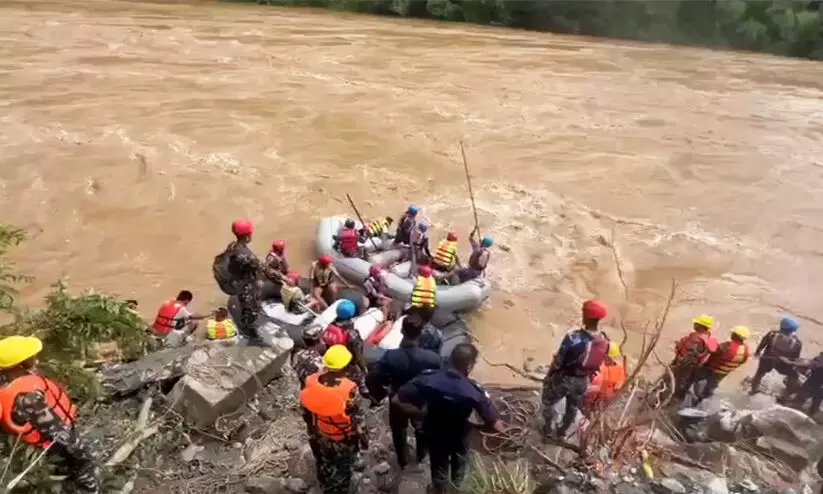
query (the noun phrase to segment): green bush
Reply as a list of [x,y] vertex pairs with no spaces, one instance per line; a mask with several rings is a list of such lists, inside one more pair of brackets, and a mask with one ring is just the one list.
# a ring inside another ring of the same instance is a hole
[[17,314],[16,300],[17,292],[16,285],[30,280],[30,278],[16,272],[14,265],[7,257],[9,249],[17,246],[25,240],[25,234],[22,230],[4,223],[0,222],[0,312],[4,312],[12,314]]

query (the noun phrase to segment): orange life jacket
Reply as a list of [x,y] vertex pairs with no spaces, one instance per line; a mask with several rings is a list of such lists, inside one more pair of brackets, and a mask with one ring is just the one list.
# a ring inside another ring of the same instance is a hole
[[338,385],[332,387],[323,385],[319,381],[320,373],[316,373],[309,376],[306,380],[306,386],[300,393],[300,404],[312,414],[317,431],[325,437],[334,441],[342,441],[352,437],[353,431],[351,417],[346,414],[346,405],[350,395],[356,384],[347,378],[342,378]]
[[184,307],[183,303],[173,299],[163,303],[158,311],[156,318],[152,326],[153,332],[158,336],[167,336],[176,325],[175,318],[179,311]]
[[703,365],[713,353],[717,352],[718,342],[710,333],[693,331],[693,332],[679,340],[675,347],[675,361],[682,361],[689,352],[698,345],[702,345],[702,352],[696,356],[698,365]]
[[44,394],[47,404],[58,419],[65,424],[72,425],[76,418],[76,408],[71,402],[67,394],[56,383],[37,375],[25,375],[14,380],[6,386],[0,389],[0,428],[10,435],[19,436],[21,442],[43,448],[49,447],[49,443],[43,439],[38,431],[30,424],[17,424],[13,419],[13,413],[16,399],[19,395],[35,392],[40,392]]
[[455,257],[457,250],[457,241],[441,240],[434,255],[434,263],[447,270],[451,270],[455,263]]
[[357,230],[345,228],[339,232],[338,238],[340,251],[346,255],[352,256],[357,255],[358,249],[358,235],[356,231]]
[[604,362],[599,369],[598,373],[593,377],[584,397],[584,401],[589,405],[598,400],[608,400],[612,399],[623,385],[627,377],[625,367],[621,364],[617,363],[613,365],[608,365]]
[[749,355],[749,349],[746,344],[735,341],[730,341],[721,345],[717,351],[706,361],[706,366],[720,376],[724,376],[747,362]]

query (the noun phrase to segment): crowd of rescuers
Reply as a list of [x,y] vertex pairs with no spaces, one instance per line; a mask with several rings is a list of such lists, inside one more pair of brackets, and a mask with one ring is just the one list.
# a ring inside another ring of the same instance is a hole
[[[479,350],[470,343],[457,344],[445,362],[441,357],[442,339],[426,325],[436,304],[436,284],[433,292],[413,292],[410,309],[402,324],[403,338],[399,348],[387,351],[370,369],[365,363],[362,339],[354,327],[355,304],[346,299],[337,304],[334,322],[326,328],[308,325],[290,360],[300,383],[299,396],[321,486],[326,494],[348,493],[360,453],[370,445],[364,418],[364,402],[373,406],[389,402],[389,423],[400,469],[410,465],[408,427],[414,430],[416,464],[429,457],[433,492],[440,493],[460,483],[465,473],[471,414],[475,411],[487,430],[505,431],[497,410],[482,386],[469,377],[477,361]],[[92,449],[74,429],[77,412],[65,390],[40,373],[35,362],[44,345],[35,337],[11,336],[0,340],[0,429],[29,446],[45,449],[66,476],[67,488],[72,492],[94,493],[99,491],[97,471]],[[543,381],[542,400],[543,432],[546,438],[566,436],[579,409],[585,415],[613,399],[627,380],[619,349],[599,327],[608,314],[604,303],[591,299],[581,305],[581,327],[565,334]],[[259,282],[263,277],[287,291],[297,285],[285,257],[285,243],[276,241],[265,261],[260,261],[249,249],[253,228],[250,222],[240,219],[231,226],[236,238],[219,257],[229,256],[231,273],[239,278],[231,281],[215,274],[218,284],[231,283],[230,290],[237,294],[241,308],[240,321],[232,321],[225,306],[205,315],[189,310],[194,295],[186,290],[162,304],[149,330],[153,337],[203,338],[224,341],[242,336],[252,344],[259,338],[252,322],[261,311]],[[713,335],[714,319],[702,314],[693,320],[693,331],[677,342],[671,367],[676,381],[675,398],[701,400],[711,396],[725,377],[749,359],[749,329],[740,325],[731,330],[729,340],[718,344]],[[763,376],[774,370],[786,377],[787,389],[781,401],[800,407],[811,399],[810,416],[816,412],[823,397],[823,353],[813,360],[800,359],[802,345],[797,335],[798,323],[789,317],[780,320],[778,328],[765,334],[753,355],[760,358],[750,393],[757,393]],[[336,278],[345,283],[327,259],[321,258],[311,265],[312,288]],[[394,240],[412,239],[417,208],[410,207],[401,220]],[[487,262],[490,239],[472,243],[474,260]],[[564,397],[566,407],[559,427],[555,428],[554,406]],[[431,266],[422,265],[416,283],[432,277]],[[312,304],[312,294],[295,293],[294,302]],[[387,295],[375,288],[374,300],[379,307]],[[481,274],[486,264],[469,264]],[[379,231],[368,226],[357,235]],[[370,271],[369,279],[380,275]]]

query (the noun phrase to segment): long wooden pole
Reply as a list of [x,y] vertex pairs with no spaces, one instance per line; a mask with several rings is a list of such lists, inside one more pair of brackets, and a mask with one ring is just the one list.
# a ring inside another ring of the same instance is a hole
[[465,175],[467,183],[474,215],[475,227],[477,231],[479,238],[480,234],[478,216],[477,212],[469,170],[465,152],[464,147],[462,140],[459,143],[463,162]]
[[[352,199],[348,193],[345,194],[351,206],[357,217],[361,223],[364,229],[367,228],[367,224],[365,223],[356,206]],[[366,235],[371,241],[375,249],[375,250],[379,250],[374,238],[369,235],[367,230]]]

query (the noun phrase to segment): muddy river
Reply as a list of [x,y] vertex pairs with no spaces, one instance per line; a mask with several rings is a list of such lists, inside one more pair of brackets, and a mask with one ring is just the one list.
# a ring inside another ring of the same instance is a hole
[[[721,339],[733,325],[746,324],[761,336],[785,312],[798,316],[804,340],[819,348],[823,317],[818,284],[823,268],[823,65],[806,61],[467,26],[242,5],[153,4],[96,0],[43,2],[7,0],[0,5],[0,197],[2,220],[25,227],[31,239],[16,255],[20,269],[37,279],[22,292],[24,303],[37,304],[55,280],[64,275],[75,290],[90,287],[138,299],[147,316],[163,300],[185,287],[195,292],[198,309],[222,303],[209,269],[214,255],[230,241],[229,222],[244,215],[258,224],[254,247],[263,256],[272,240],[285,238],[293,265],[307,270],[319,218],[350,212],[344,194],[350,193],[366,216],[397,215],[410,203],[421,205],[437,237],[454,228],[465,238],[474,223],[457,141],[464,140],[473,178],[482,233],[496,237],[490,277],[496,289],[489,304],[470,318],[485,355],[493,362],[548,361],[560,336],[577,321],[579,302],[595,295],[609,303],[611,329],[623,320],[636,350],[643,322],[657,317],[674,278],[679,286],[665,330],[667,348],[701,311],[716,316]],[[483,364],[478,370],[482,378],[499,381],[514,379],[509,371]]]

